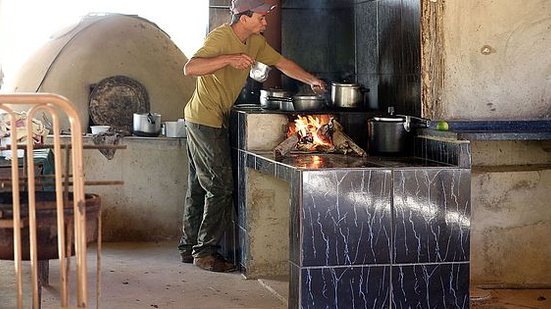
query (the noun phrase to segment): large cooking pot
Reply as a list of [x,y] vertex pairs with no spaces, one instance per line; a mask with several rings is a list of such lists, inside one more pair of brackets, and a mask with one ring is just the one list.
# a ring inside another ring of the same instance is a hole
[[156,113],[133,113],[133,131],[134,135],[141,136],[154,137],[158,136],[161,132],[161,115]]
[[420,127],[427,127],[431,121],[427,119],[412,116],[400,115],[390,115],[368,118],[368,145],[369,153],[373,155],[404,155],[410,153],[413,136],[413,129]]
[[[293,111],[300,111],[298,112],[307,111],[316,111],[323,110],[326,106],[326,102],[325,97],[320,95],[304,94],[300,94],[290,97],[268,97],[268,100],[278,101],[282,110],[290,111],[288,104],[292,102]],[[282,107],[285,106],[285,108]]]
[[352,83],[335,83],[335,82],[331,84],[331,100],[334,107],[341,108],[357,108],[361,107],[364,100],[364,95],[366,91],[360,84]]
[[260,104],[262,108],[267,109],[279,109],[281,104],[279,98],[286,97],[290,97],[291,93],[286,90],[275,88],[268,89],[260,89]]

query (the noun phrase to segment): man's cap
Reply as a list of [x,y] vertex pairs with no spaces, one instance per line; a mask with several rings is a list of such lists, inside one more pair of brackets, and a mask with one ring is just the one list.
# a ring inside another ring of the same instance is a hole
[[233,14],[238,14],[247,11],[251,11],[257,13],[268,13],[276,7],[273,5],[261,0],[232,0],[230,9]]

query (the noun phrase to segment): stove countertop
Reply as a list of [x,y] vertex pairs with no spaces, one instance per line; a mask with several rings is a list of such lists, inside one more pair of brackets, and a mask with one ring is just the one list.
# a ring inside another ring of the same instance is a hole
[[485,121],[481,120],[475,121],[448,121],[449,131],[439,131],[435,128],[437,121],[432,122],[430,128],[420,130],[420,134],[430,136],[444,137],[449,138],[463,140],[551,140],[551,119],[534,119],[532,120],[489,120]]
[[361,109],[332,108],[327,107],[322,109],[309,111],[286,111],[278,109],[269,109],[263,108],[258,104],[250,104],[239,104],[233,106],[233,111],[237,112],[249,114],[363,114],[374,115],[381,114],[376,111]]
[[436,168],[451,167],[454,165],[445,164],[413,157],[389,157],[369,156],[364,158],[348,155],[339,154],[305,153],[299,153],[293,152],[281,160],[276,160],[272,152],[257,152],[253,154],[255,155],[258,164],[258,159],[263,159],[268,161],[277,165],[284,165],[292,168],[304,170],[337,169],[388,168],[423,168],[432,167]]

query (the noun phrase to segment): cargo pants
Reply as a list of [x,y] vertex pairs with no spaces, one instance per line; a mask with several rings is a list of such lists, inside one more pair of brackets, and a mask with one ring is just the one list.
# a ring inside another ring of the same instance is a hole
[[187,144],[187,150],[189,162],[188,185],[184,206],[182,234],[178,247],[180,254],[186,256],[202,257],[216,253],[219,247],[219,243],[230,222],[232,207],[232,200],[233,182],[231,162],[231,152],[228,130],[224,128],[215,128],[188,122],[186,122]]

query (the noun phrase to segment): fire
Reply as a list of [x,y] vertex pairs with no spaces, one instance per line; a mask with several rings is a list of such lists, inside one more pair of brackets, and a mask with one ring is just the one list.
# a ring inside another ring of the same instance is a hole
[[299,143],[308,145],[308,151],[315,151],[318,147],[327,148],[332,148],[333,144],[331,134],[331,115],[301,116],[299,115],[293,122],[289,124],[288,137],[298,132]]

